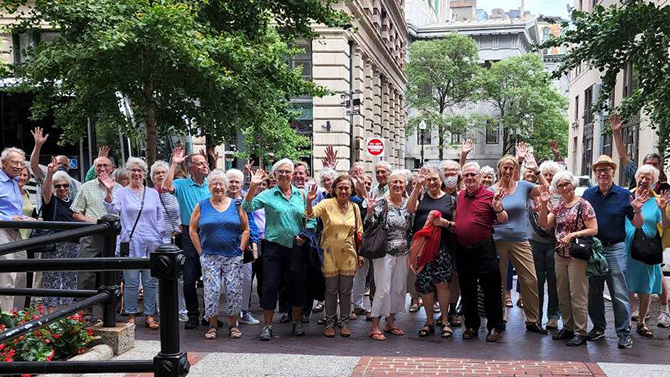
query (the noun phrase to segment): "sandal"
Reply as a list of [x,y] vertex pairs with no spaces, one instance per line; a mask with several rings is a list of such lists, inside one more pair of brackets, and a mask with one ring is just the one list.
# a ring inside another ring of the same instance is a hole
[[229,330],[229,338],[232,339],[240,339],[242,335],[242,334],[239,329],[235,327],[231,327]]
[[648,328],[645,323],[639,323],[636,330],[638,334],[648,338],[653,338],[653,331]]
[[462,323],[460,316],[458,314],[454,314],[454,315],[449,316],[449,323],[454,327],[459,327],[463,324]]
[[145,322],[146,326],[150,329],[155,330],[159,328],[159,325],[157,321],[151,316],[147,316]]
[[385,341],[386,339],[386,338],[382,332],[372,332],[368,335],[373,339],[379,341]]
[[451,338],[453,335],[453,330],[447,325],[443,325],[442,327],[441,334],[441,338]]
[[217,338],[218,334],[218,328],[214,327],[210,327],[204,335],[204,338],[207,340],[214,340]]
[[426,323],[423,327],[424,328],[420,329],[418,333],[419,337],[426,337],[435,333],[434,325]]
[[505,300],[505,307],[512,308],[513,306],[513,302],[511,298],[509,297],[508,296]]
[[324,304],[321,302],[317,302],[317,303],[312,310],[313,313],[318,313],[323,311],[324,309]]
[[384,329],[384,332],[390,333],[397,336],[401,336],[405,334],[403,330],[396,326],[392,326],[392,327]]
[[419,308],[419,304],[417,303],[412,303],[409,309],[410,314],[411,313],[415,313],[418,312]]

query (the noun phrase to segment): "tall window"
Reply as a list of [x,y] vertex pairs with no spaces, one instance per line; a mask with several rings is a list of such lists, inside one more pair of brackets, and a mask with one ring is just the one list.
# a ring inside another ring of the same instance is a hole
[[584,124],[588,124],[593,122],[593,115],[592,111],[593,101],[593,86],[591,86],[585,90],[584,95]]
[[578,123],[579,121],[579,95],[575,96],[574,105],[574,122]]
[[498,144],[499,142],[499,122],[495,122],[491,124],[487,124],[486,131],[486,144]]
[[583,133],[583,143],[582,166],[582,175],[590,175],[591,168],[592,164],[593,152],[593,123],[584,125]]
[[458,144],[462,144],[462,143],[464,139],[463,135],[461,133],[453,132],[455,133],[451,133],[451,144],[457,145]]

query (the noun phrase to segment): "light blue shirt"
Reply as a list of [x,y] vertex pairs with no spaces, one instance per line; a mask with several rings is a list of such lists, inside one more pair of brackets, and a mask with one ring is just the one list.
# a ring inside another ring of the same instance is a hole
[[[508,215],[508,222],[501,224],[494,224],[494,230],[493,237],[495,241],[520,242],[527,240],[527,221],[528,213],[527,202],[530,197],[530,193],[536,185],[523,180],[517,181],[517,189],[513,194],[504,196],[502,203],[504,208]],[[489,190],[495,192],[492,186]]]
[[199,185],[190,177],[183,179],[178,179],[173,181],[174,191],[173,195],[177,198],[179,205],[181,221],[181,225],[188,226],[189,224],[191,215],[196,205],[202,200],[210,198],[211,194],[208,188],[207,179],[203,181],[202,185]]
[[7,176],[4,170],[0,169],[0,220],[12,220],[13,217],[23,215],[23,199],[18,184],[18,177],[11,178]]

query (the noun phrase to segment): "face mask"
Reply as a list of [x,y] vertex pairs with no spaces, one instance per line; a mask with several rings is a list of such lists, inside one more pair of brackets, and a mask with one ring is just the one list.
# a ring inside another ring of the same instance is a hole
[[452,177],[447,177],[444,181],[446,187],[452,189],[456,187],[457,186],[458,178],[457,176],[450,176]]

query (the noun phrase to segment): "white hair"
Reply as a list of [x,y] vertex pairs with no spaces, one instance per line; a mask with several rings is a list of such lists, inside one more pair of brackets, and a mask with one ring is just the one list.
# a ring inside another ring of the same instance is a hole
[[162,169],[166,169],[164,170],[169,171],[169,166],[166,161],[158,160],[157,161],[153,163],[150,169],[150,175],[152,179],[152,181],[155,174],[156,174],[157,170]]
[[279,167],[286,164],[290,166],[290,170],[293,171],[294,169],[294,165],[293,161],[287,158],[284,158],[274,163],[271,170],[271,174],[274,176]]
[[70,184],[72,183],[71,178],[66,172],[62,171],[59,171],[55,172],[52,178],[52,184],[53,184],[59,181],[65,181]]
[[365,170],[364,165],[362,162],[358,161],[358,162],[353,163],[351,167],[350,168],[349,172],[352,173],[358,167],[359,167],[364,170]]
[[[480,170],[480,174],[482,175],[489,174],[493,177],[493,181],[495,182],[497,178],[495,170],[490,166],[486,165],[488,166],[481,167]],[[467,163],[464,165],[468,165]]]
[[392,168],[389,162],[385,161],[381,160],[383,161],[378,161],[375,165],[375,170],[380,167],[390,172],[391,170],[392,172]]
[[561,180],[568,180],[572,184],[573,190],[577,187],[579,183],[579,179],[570,172],[566,170],[561,170],[555,174],[551,183],[551,188],[553,192],[558,192],[558,185]]
[[[405,169],[401,169],[399,170],[395,170],[391,171],[390,176],[389,174],[388,181],[391,182],[394,178],[401,177],[406,185],[411,177],[411,171]],[[409,172],[409,177],[407,173],[407,172]]]
[[4,149],[0,155],[0,161],[4,162],[4,161],[8,159],[11,153],[16,153],[20,155],[25,159],[25,152],[22,150],[18,148],[13,147],[9,147]]
[[131,169],[132,164],[133,165],[138,165],[143,171],[146,174],[148,170],[147,164],[143,159],[136,157],[129,157],[127,160],[125,165],[126,169]]
[[225,171],[221,169],[215,169],[211,171],[207,177],[208,184],[210,184],[216,180],[221,180],[224,184],[224,185],[227,189],[229,185],[229,180],[227,175]]
[[449,167],[454,168],[460,170],[461,168],[460,164],[458,162],[451,160],[445,160],[441,165],[441,167],[442,169],[451,168]]
[[232,178],[237,178],[240,182],[244,182],[244,176],[243,172],[237,169],[228,169],[226,172],[226,174],[229,181]]
[[[482,170],[483,170],[477,162],[473,161],[472,161],[464,164],[462,168],[462,169],[464,172],[467,167],[473,167],[476,169],[478,174],[481,174]],[[444,168],[444,163],[443,166]]]
[[652,181],[650,185],[650,186],[654,186],[657,182],[659,178],[660,173],[658,169],[651,165],[646,164],[641,166],[640,166],[637,170],[635,174],[635,178],[636,182],[637,180],[641,174],[650,174],[652,177]]
[[545,174],[549,172],[551,172],[555,174],[561,170],[562,170],[561,166],[556,162],[554,161],[549,160],[542,162],[539,167],[541,174]]
[[338,175],[337,171],[331,168],[325,168],[320,172],[319,179],[319,183],[323,183],[324,178],[330,178],[334,180]]

